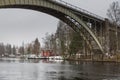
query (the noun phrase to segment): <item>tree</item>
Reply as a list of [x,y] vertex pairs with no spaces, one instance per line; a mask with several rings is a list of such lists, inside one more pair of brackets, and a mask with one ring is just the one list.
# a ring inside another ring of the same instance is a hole
[[28,44],[27,50],[27,54],[31,54],[33,50],[33,48],[32,44]]
[[13,45],[12,52],[15,56],[16,54],[16,47],[14,46]]
[[59,46],[58,44],[59,52],[59,53],[63,55],[64,56],[66,54],[68,54],[69,45],[71,41],[71,36],[72,38],[71,33],[72,35],[73,31],[68,25],[61,21],[59,21],[57,29],[56,34],[58,41]]
[[44,49],[48,50],[51,49],[51,42],[52,36],[50,34],[46,33],[45,36],[45,38],[43,38],[44,45]]
[[107,15],[112,23],[115,25],[116,33],[116,51],[118,51],[118,32],[117,28],[118,30],[118,25],[120,25],[120,9],[119,2],[117,1],[115,2],[114,2],[111,4],[109,9],[108,10]]
[[40,43],[37,37],[35,41],[34,40],[33,50],[34,54],[38,55],[40,51]]
[[7,44],[6,47],[6,52],[9,56],[12,52],[12,49],[10,44]]
[[5,47],[3,43],[0,43],[0,55],[4,55],[5,53]]
[[57,49],[56,44],[56,35],[55,34],[51,34],[50,38],[51,36],[50,43],[51,46],[50,47],[51,51],[55,54],[57,53],[57,51],[56,47]]
[[83,49],[83,40],[81,36],[79,35],[77,34],[79,33],[74,32],[72,37],[73,37],[69,46],[70,47],[69,51],[70,55],[76,54],[77,52]]
[[119,2],[117,1],[115,2],[113,2],[110,6],[108,10],[107,15],[111,21],[115,24],[120,24],[120,9]]
[[22,45],[19,49],[19,53],[23,55],[24,55],[24,47]]

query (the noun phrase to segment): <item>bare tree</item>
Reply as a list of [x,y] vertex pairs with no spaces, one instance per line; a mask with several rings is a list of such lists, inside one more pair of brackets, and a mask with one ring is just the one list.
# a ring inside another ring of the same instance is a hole
[[115,2],[113,2],[110,6],[108,10],[107,15],[112,23],[115,25],[116,33],[115,32],[116,36],[116,51],[118,51],[118,32],[117,28],[118,30],[118,25],[120,25],[120,9],[119,2],[117,1]]
[[10,44],[7,44],[6,47],[6,52],[9,56],[12,52],[12,48]]
[[68,50],[69,52],[69,47],[71,40],[73,31],[71,27],[70,29],[70,26],[69,26],[63,22],[61,21],[59,21],[56,32],[56,36],[58,40],[57,39],[57,43],[60,45],[57,45],[58,49],[59,49],[58,52],[59,53],[64,56],[65,55],[69,54]]
[[22,45],[19,49],[19,53],[23,55],[24,55],[24,47]]
[[43,37],[44,49],[49,50],[51,49],[51,37],[52,39],[51,34],[47,33],[46,32],[45,37],[44,39]]
[[32,54],[33,48],[32,44],[30,44],[32,43],[28,44],[27,50],[27,54]]
[[110,6],[108,10],[107,15],[111,21],[115,24],[120,24],[120,9],[119,2],[117,1],[115,2],[113,2]]

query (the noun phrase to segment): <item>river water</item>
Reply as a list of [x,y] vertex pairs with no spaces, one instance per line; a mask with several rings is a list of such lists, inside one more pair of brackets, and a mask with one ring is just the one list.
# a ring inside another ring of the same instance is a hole
[[116,63],[100,62],[84,62],[66,61],[58,61],[40,60],[29,60],[11,59],[0,59],[0,80],[120,80],[120,63]]

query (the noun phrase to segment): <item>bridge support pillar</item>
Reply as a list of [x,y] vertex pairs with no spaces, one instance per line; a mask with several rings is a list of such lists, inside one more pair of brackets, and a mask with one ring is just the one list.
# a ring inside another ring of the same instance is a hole
[[105,25],[104,23],[105,27],[105,32],[104,30],[105,38],[105,46],[104,44],[105,48],[105,52],[107,53],[110,53],[109,40],[109,23],[108,19],[105,19]]

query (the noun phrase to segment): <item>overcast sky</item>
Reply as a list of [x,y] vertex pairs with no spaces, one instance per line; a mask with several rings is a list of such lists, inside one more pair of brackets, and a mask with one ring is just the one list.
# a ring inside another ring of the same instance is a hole
[[[26,43],[29,43],[34,40],[37,36],[41,43],[42,43],[42,39],[45,35],[45,33],[55,33],[57,26],[57,24],[59,20],[53,17],[43,13],[31,10],[19,9],[0,9],[0,42],[6,43],[10,43],[10,44],[18,46],[22,45],[23,41],[26,45]],[[100,16],[105,17],[106,17],[106,13],[109,6],[113,1],[119,1],[117,0],[63,0],[77,6],[84,9],[89,11]]]

